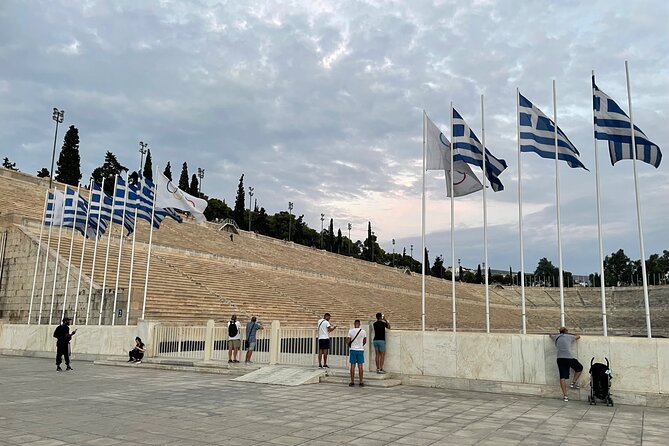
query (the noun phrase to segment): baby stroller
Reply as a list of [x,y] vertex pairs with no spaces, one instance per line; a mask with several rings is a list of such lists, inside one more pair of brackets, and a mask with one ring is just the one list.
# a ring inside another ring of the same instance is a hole
[[610,394],[610,387],[612,376],[609,364],[609,360],[605,356],[606,364],[600,363],[594,363],[594,356],[591,360],[590,371],[590,394],[588,397],[588,402],[592,405],[596,405],[598,399],[606,402],[607,406],[613,406],[613,401]]

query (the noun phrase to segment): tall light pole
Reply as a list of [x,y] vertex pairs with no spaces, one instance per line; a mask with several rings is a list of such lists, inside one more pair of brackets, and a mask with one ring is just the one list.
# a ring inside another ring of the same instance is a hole
[[293,202],[289,202],[288,204],[289,214],[289,226],[288,241],[291,241],[291,230],[292,218]]
[[373,230],[371,233],[371,238],[370,242],[371,248],[371,260],[373,263],[374,259],[374,241],[375,233]]
[[147,148],[149,143],[145,143],[142,141],[139,142],[140,147],[139,151],[141,155],[139,171],[140,175],[143,175],[143,171],[144,163],[143,159],[148,150]]
[[199,186],[198,192],[201,193],[202,183],[205,173],[205,169],[202,168],[198,168],[197,177],[198,175],[199,181],[198,188]]
[[[462,281],[462,278],[460,274],[461,268],[461,260],[462,259],[458,258],[458,280]],[[452,280],[456,280],[453,278],[456,277],[454,276],[453,275]]]
[[62,123],[64,119],[64,110],[60,110],[54,107],[53,112],[52,118],[55,122],[55,131],[54,142],[53,146],[51,168],[50,175],[49,190],[52,186],[54,174],[54,166],[56,145],[57,139],[58,127],[59,123]]
[[395,240],[393,237],[392,242],[393,247],[392,250],[392,266],[394,269],[394,264],[395,246]]
[[321,223],[321,230],[320,245],[320,249],[323,249],[323,242],[324,218],[325,213],[321,213],[321,219],[320,217]]
[[351,254],[351,247],[352,243],[351,236],[351,231],[352,227],[351,223],[348,223],[347,227],[348,229],[349,247],[349,257]]
[[249,187],[249,232],[251,232],[251,227],[252,209],[252,198],[254,194],[254,189],[253,187]]
[[411,244],[410,247],[410,256],[412,260],[410,263],[410,271],[413,271],[413,244]]

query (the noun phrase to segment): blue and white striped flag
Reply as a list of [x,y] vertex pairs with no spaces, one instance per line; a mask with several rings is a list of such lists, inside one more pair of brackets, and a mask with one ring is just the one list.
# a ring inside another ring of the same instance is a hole
[[[533,152],[544,158],[551,159],[555,159],[555,127],[554,122],[550,119],[537,107],[532,104],[529,100],[519,93],[518,101],[519,107],[520,142],[521,152]],[[558,151],[558,159],[566,162],[571,168],[581,168],[588,170],[579,159],[580,154],[574,145],[559,127],[557,129]]]
[[65,227],[74,228],[83,235],[89,238],[95,236],[96,222],[92,222],[87,216],[88,206],[88,201],[79,195],[77,191],[68,187],[65,194],[65,199],[63,225]]
[[127,182],[119,174],[116,181],[116,186],[114,190],[114,223],[123,224],[127,231],[127,235],[131,234],[134,230],[135,223],[134,214],[128,210],[132,208],[132,202],[130,198],[130,191],[128,187],[128,195],[126,195]]
[[[454,151],[453,157],[454,161],[461,161],[481,167],[483,167],[483,146],[477,137],[467,124],[459,113],[453,107],[452,136],[452,143]],[[495,192],[505,189],[498,177],[507,167],[506,161],[495,157],[485,148],[486,176],[489,180],[492,188]]]
[[[141,179],[139,184],[130,184],[128,187],[128,207],[137,210],[137,217],[151,223],[151,217],[154,195],[154,185],[149,179]],[[170,217],[179,223],[183,222],[180,216],[172,209],[155,208],[154,213],[153,224],[154,228],[159,229],[162,222],[166,217]]]
[[91,194],[90,198],[91,202],[89,217],[95,225],[97,231],[99,220],[99,229],[98,236],[102,236],[106,231],[108,223],[111,219],[111,198],[106,195],[102,190],[101,185],[93,181],[91,189]]
[[[630,128],[631,122],[626,113],[608,96],[596,87],[594,75],[592,79],[594,119],[594,131],[596,139],[608,141],[610,156],[612,165],[623,159],[633,159],[631,136]],[[658,146],[649,140],[645,134],[635,124],[636,159],[652,165],[657,168],[661,164],[662,155]]]
[[48,226],[56,226],[61,224],[63,215],[64,199],[64,194],[60,191],[55,188],[53,192],[49,191],[47,201],[47,205],[44,217],[44,224]]

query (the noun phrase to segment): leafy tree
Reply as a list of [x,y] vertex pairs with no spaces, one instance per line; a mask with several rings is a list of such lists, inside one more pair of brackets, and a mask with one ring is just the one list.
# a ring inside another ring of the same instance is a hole
[[113,152],[107,151],[103,165],[93,170],[92,177],[95,182],[99,184],[103,184],[103,189],[108,195],[112,195],[114,190],[114,177],[125,171],[128,171],[128,168],[120,164]]
[[335,251],[334,250],[335,239],[333,227],[333,219],[331,218],[329,223],[328,236],[328,247],[331,252]]
[[545,257],[540,259],[534,273],[535,276],[558,277],[558,269]]
[[227,206],[225,202],[217,198],[212,198],[208,200],[208,205],[204,212],[206,218],[210,221],[221,219],[232,218],[232,211],[229,206]]
[[180,189],[187,192],[189,189],[189,180],[188,167],[186,162],[184,162],[182,166],[182,169],[179,180],[178,187]]
[[18,170],[16,167],[16,163],[11,163],[7,157],[5,157],[3,161],[3,165],[2,166],[7,169],[15,171],[19,171]]
[[618,251],[607,256],[604,261],[604,266],[605,282],[606,286],[617,286],[630,284],[632,281],[632,276],[634,272],[634,267],[632,262],[629,257],[625,254],[623,249],[618,250]]
[[239,225],[243,225],[245,218],[245,194],[243,181],[244,177],[244,174],[242,174],[239,181],[235,203],[234,208],[233,214],[233,218],[237,223]]
[[431,275],[430,265],[429,258],[429,252],[427,248],[425,248],[424,254],[425,270],[425,274],[427,275]]
[[341,229],[339,227],[336,240],[336,249],[337,253],[341,254],[342,246],[343,242]]
[[508,284],[513,285],[513,272],[511,266],[509,267]]
[[[282,216],[286,226],[285,231],[286,237],[281,237],[282,234],[275,235],[269,233],[270,229],[270,220],[272,219],[267,213],[264,207],[260,207],[260,209],[255,209],[253,217],[253,222],[254,230],[261,234],[271,236],[276,238],[287,239],[287,227],[288,215]],[[282,214],[289,214],[286,212],[282,212]],[[272,217],[275,217],[280,214],[276,214]]]
[[599,273],[589,274],[589,282],[592,287],[601,287],[601,278]]
[[482,265],[478,264],[477,271],[475,275],[475,283],[481,284],[483,281],[482,275],[481,266]]
[[37,177],[42,178],[46,178],[50,177],[50,173],[48,169],[45,167],[42,168],[42,169],[37,172]]
[[148,149],[143,170],[143,177],[150,180],[151,181],[153,181],[153,171],[152,160],[151,151],[152,150]]
[[187,190],[188,193],[194,196],[198,197],[199,195],[199,182],[196,174],[193,174],[191,180],[189,188]]
[[169,161],[168,162],[163,173],[171,182],[172,180],[172,178],[171,165]]
[[62,183],[77,186],[82,177],[80,164],[79,141],[78,129],[72,124],[64,136],[64,141],[57,163],[57,168],[55,174],[55,180]]
[[443,256],[437,256],[434,261],[434,263],[431,269],[432,276],[441,278],[445,277],[445,273],[446,273],[445,269],[443,265]]

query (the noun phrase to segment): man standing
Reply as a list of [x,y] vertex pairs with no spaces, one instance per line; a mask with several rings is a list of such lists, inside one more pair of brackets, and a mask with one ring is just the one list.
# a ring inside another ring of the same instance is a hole
[[325,313],[323,318],[318,321],[318,346],[319,350],[318,357],[319,368],[330,368],[327,364],[327,359],[330,346],[330,333],[338,327],[335,325],[331,325],[329,321],[331,317],[329,313]]
[[566,381],[570,375],[570,369],[574,369],[575,373],[574,378],[569,387],[576,389],[580,388],[578,381],[583,369],[583,367],[579,361],[573,357],[570,349],[572,342],[579,340],[580,336],[569,334],[566,327],[561,327],[558,334],[549,334],[557,349],[557,362],[560,378],[560,385],[563,396],[563,401],[568,401],[568,389]]
[[385,354],[385,330],[390,329],[390,325],[381,312],[376,313],[376,321],[373,325],[374,331],[374,339],[373,344],[376,354],[375,359],[376,369],[376,373],[385,374],[384,366]]
[[228,363],[239,363],[238,357],[241,346],[241,324],[236,320],[236,315],[232,315],[231,319],[228,326],[228,338],[229,336],[228,345],[228,353],[229,359]]
[[57,350],[56,358],[57,372],[62,371],[60,365],[62,361],[62,357],[64,356],[66,366],[66,370],[73,370],[70,366],[69,348],[70,340],[77,332],[76,328],[71,334],[69,331],[69,326],[71,319],[67,317],[65,317],[62,324],[57,327],[54,332],[53,335],[57,340],[56,344]]
[[253,316],[246,326],[246,354],[245,363],[247,364],[252,363],[251,358],[256,346],[256,334],[258,330],[262,330],[263,326],[259,323],[257,323],[257,317]]
[[354,320],[354,328],[350,329],[346,338],[346,342],[350,349],[349,355],[350,369],[350,377],[351,381],[349,384],[350,387],[354,387],[355,367],[357,363],[359,375],[359,386],[364,388],[363,375],[364,353],[364,345],[366,345],[367,337],[365,330],[360,327],[360,320]]

